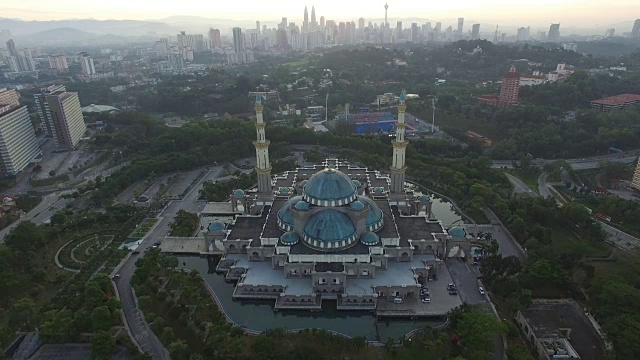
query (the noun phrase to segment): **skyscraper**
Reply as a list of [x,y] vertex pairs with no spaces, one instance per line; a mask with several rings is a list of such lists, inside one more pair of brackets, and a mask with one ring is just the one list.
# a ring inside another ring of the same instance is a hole
[[242,52],[244,49],[244,40],[241,28],[237,27],[232,28],[233,35],[234,51],[237,53]]
[[17,50],[14,43],[13,39],[9,39],[6,43],[6,45],[10,55],[15,56],[17,56],[18,55]]
[[307,7],[305,5],[304,12],[304,16],[302,32],[308,32],[309,30],[309,19]]
[[417,23],[413,23],[411,24],[410,41],[414,43],[418,43],[419,41],[419,36],[418,25]]
[[631,33],[632,37],[640,37],[640,19],[636,19],[633,26]]
[[325,27],[325,18],[326,17],[322,16],[320,18],[320,27],[323,28]]
[[551,24],[550,27],[547,40],[550,42],[558,42],[560,39],[560,25],[559,23],[557,24]]
[[17,50],[14,41],[10,38],[6,43],[9,54],[7,61],[8,61],[10,67],[13,72],[21,72],[34,71],[36,70],[35,63],[32,58],[31,53],[29,49]]
[[360,19],[359,17],[358,24],[358,29],[362,29],[361,30],[365,28],[365,19],[361,17]]
[[0,176],[11,176],[15,175],[21,171],[35,158],[41,153],[39,147],[27,108],[27,106],[20,106],[17,91],[0,88]]
[[605,34],[605,38],[612,37],[615,35],[615,30],[614,28],[610,28],[606,30]]
[[80,106],[80,100],[77,93],[64,91],[64,87],[62,90],[55,91],[44,96],[47,103],[46,109],[48,109],[45,119],[48,123],[47,129],[50,129],[57,148],[63,150],[73,150],[87,130]]
[[397,21],[396,32],[396,41],[398,41],[402,39],[402,30],[403,32],[402,25],[402,21]]
[[318,27],[318,24],[316,20],[315,6],[312,5],[311,18],[311,31],[315,31]]
[[457,27],[457,36],[458,40],[462,39],[463,38],[463,34],[464,18],[458,18]]
[[259,35],[261,32],[261,30],[260,21],[256,21],[256,30]]
[[516,41],[529,41],[530,39],[530,27],[522,27],[517,30],[517,36]]
[[515,66],[512,65],[509,71],[502,79],[500,94],[498,98],[498,106],[504,107],[512,105],[517,104],[518,100],[519,90],[520,76],[516,70]]
[[211,42],[213,47],[220,48],[222,47],[221,37],[219,29],[215,29],[211,28],[209,30],[209,39]]
[[480,38],[480,24],[473,24],[472,27],[472,33],[471,38],[475,40]]

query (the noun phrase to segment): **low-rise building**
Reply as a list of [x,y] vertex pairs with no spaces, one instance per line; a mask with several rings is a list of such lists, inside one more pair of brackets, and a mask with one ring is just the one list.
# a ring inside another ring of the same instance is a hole
[[533,300],[533,304],[526,309],[517,312],[515,319],[526,338],[536,350],[539,359],[543,360],[560,359],[598,359],[603,357],[604,345],[601,337],[593,322],[580,308],[573,300],[561,299],[557,300]]
[[630,108],[640,108],[640,95],[636,94],[623,94],[591,101],[591,108],[599,112],[607,112],[623,110]]

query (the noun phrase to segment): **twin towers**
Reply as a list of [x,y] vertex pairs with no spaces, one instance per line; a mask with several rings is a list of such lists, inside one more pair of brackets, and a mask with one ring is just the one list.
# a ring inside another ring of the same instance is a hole
[[[256,169],[258,185],[258,195],[262,197],[272,197],[273,193],[271,177],[271,168],[268,149],[270,144],[265,135],[265,123],[263,117],[263,113],[264,107],[262,103],[262,95],[256,94],[255,104],[256,116],[256,140],[253,142],[256,150]],[[393,158],[390,170],[391,185],[390,190],[392,195],[400,195],[404,193],[404,185],[406,169],[406,149],[408,142],[405,137],[406,124],[405,120],[406,104],[406,93],[403,89],[399,98],[396,138],[392,141],[393,149]]]

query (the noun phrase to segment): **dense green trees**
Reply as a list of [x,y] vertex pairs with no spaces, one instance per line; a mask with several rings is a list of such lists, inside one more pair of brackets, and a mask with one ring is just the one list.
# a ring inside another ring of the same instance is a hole
[[197,214],[185,211],[184,209],[179,210],[170,226],[171,231],[169,235],[173,236],[188,237],[193,236],[195,231],[199,226],[199,218]]

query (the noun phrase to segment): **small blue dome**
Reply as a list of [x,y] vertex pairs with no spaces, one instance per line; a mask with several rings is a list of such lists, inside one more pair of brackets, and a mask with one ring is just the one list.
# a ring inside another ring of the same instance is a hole
[[356,180],[354,180],[352,181],[356,188],[359,188],[361,185],[360,181]]
[[380,239],[378,235],[372,232],[367,232],[363,234],[362,235],[360,239],[360,240],[363,244],[371,246],[371,245],[375,245],[379,243]]
[[300,211],[304,211],[309,210],[309,204],[306,202],[302,200],[300,201],[299,201],[295,204],[295,208]]
[[364,196],[358,196],[358,200],[367,206],[369,210],[366,223],[367,227],[374,227],[379,228],[380,222],[383,217],[383,213],[372,199]]
[[256,104],[261,104],[262,98],[262,96],[258,93],[257,92],[255,100]]
[[357,200],[355,202],[351,203],[351,209],[355,211],[359,211],[363,210],[365,206],[361,201]]
[[288,194],[290,191],[290,189],[286,187],[280,187],[279,190],[280,193],[284,194]]
[[234,190],[233,195],[236,197],[242,197],[246,194],[245,193],[242,189],[236,189],[238,190]]
[[403,89],[400,95],[400,99],[401,101],[405,101],[406,99],[406,91]]
[[427,203],[431,201],[430,197],[426,195],[423,195],[419,196],[418,200],[422,203]]
[[302,196],[294,196],[287,201],[277,213],[278,219],[284,225],[292,228],[294,225],[294,220],[293,215],[291,211],[291,207],[298,202],[302,200]]
[[353,238],[356,234],[356,229],[349,216],[335,209],[330,208],[314,214],[309,218],[304,227],[304,233],[307,237],[320,242],[337,242]]
[[463,229],[459,227],[452,227],[452,228],[448,230],[449,235],[455,238],[462,238],[466,237],[466,231]]
[[349,177],[341,171],[335,169],[327,168],[313,175],[305,185],[303,189],[305,200],[313,204],[327,206],[329,202],[335,202],[336,205],[343,205],[355,200],[357,189]]
[[374,193],[378,194],[382,194],[384,192],[384,188],[380,187],[375,187],[373,190]]
[[294,232],[285,232],[280,238],[280,242],[284,245],[289,245],[287,246],[295,245],[299,240],[299,235]]
[[208,227],[208,231],[221,231],[225,229],[225,224],[219,221],[213,221]]

